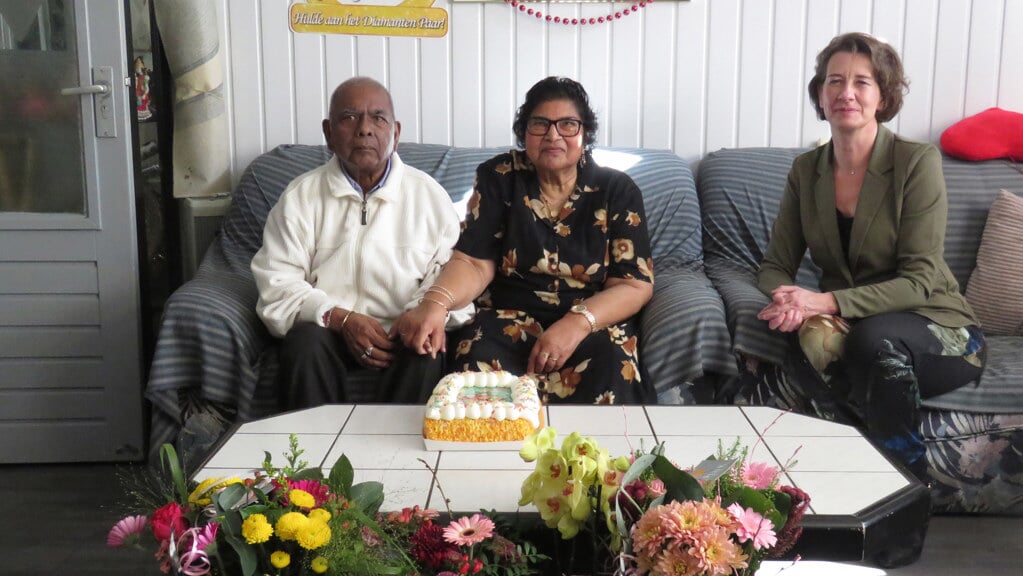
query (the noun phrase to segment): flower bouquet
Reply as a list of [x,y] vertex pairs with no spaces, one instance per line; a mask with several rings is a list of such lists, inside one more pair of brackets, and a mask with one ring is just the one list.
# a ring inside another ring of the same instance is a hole
[[349,460],[342,455],[325,479],[319,468],[307,468],[294,434],[284,467],[275,467],[268,452],[261,470],[246,478],[211,478],[198,483],[188,481],[172,446],[166,445],[160,450],[164,471],[126,478],[133,513],[115,524],[108,536],[108,545],[118,547],[141,546],[146,540],[154,546],[162,572],[190,576],[218,575],[225,576],[279,575],[454,574],[516,575],[532,573],[532,567],[547,558],[527,542],[515,544],[513,528],[493,513],[479,513],[441,521],[439,512],[415,507],[385,514],[379,511],[385,497],[380,482],[353,483],[355,473]]
[[593,440],[572,432],[557,448],[557,431],[550,426],[529,437],[519,455],[526,461],[536,461],[535,469],[522,485],[520,505],[534,504],[547,526],[558,530],[563,539],[573,539],[583,531],[588,532],[598,550],[607,550],[603,564],[586,568],[592,573],[672,575],[753,575],[764,558],[780,557],[790,550],[801,532],[801,519],[809,504],[809,496],[797,488],[779,485],[779,469],[765,464],[747,462],[747,452],[736,444],[688,471],[681,470],[663,455],[663,443],[646,453],[641,449],[628,456],[612,457]]

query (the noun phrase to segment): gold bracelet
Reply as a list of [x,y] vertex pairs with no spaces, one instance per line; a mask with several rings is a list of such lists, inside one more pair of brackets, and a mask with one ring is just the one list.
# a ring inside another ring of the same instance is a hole
[[350,309],[345,315],[339,327],[339,330],[342,330],[347,322],[354,311]]
[[446,313],[450,313],[450,308],[440,301],[429,297],[425,296],[419,300],[420,305],[425,301],[432,302],[440,306],[444,309]]
[[440,294],[445,297],[449,300],[452,306],[454,306],[456,301],[452,293],[448,290],[442,286],[434,285],[426,290],[426,293],[434,292]]

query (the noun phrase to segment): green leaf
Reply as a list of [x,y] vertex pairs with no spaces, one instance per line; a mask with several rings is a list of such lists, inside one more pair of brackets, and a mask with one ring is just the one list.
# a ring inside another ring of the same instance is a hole
[[294,480],[314,480],[319,481],[323,480],[323,476],[322,471],[318,468],[307,468],[294,473],[290,478]]
[[342,454],[332,467],[327,482],[332,491],[343,495],[349,498],[354,480],[354,470],[351,463],[346,455]]
[[364,482],[351,487],[349,499],[355,504],[358,509],[371,516],[375,514],[383,503],[384,500],[383,483],[372,481],[374,482]]
[[225,538],[238,555],[241,564],[242,576],[251,576],[256,572],[257,562],[255,551],[252,547],[248,546],[245,541],[235,536],[229,535]]
[[248,496],[248,489],[242,484],[236,484],[227,485],[216,497],[217,505],[219,510],[225,511],[234,510],[241,506],[246,500]]
[[169,443],[164,443],[160,449],[160,457],[165,470],[169,473],[178,492],[179,502],[182,506],[187,506],[189,495],[184,472],[180,464],[180,461],[173,445]]
[[[774,525],[777,531],[784,525],[785,516],[779,512],[771,498],[762,492],[749,487],[744,486],[735,492],[732,496],[732,500],[739,503],[744,508],[751,508],[755,511],[771,521]],[[722,501],[722,506],[726,507],[733,502]]]
[[665,498],[666,502],[676,501],[702,500],[704,496],[704,489],[693,476],[676,468],[669,460],[662,455],[657,455],[652,466],[655,474],[664,482],[666,490]]
[[626,472],[623,477],[621,484],[623,486],[627,485],[637,479],[652,466],[658,455],[654,454],[644,454],[635,460]]

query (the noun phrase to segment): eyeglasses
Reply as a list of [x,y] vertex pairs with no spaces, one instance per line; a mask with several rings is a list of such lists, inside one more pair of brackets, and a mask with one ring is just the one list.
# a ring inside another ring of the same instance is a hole
[[568,117],[554,120],[542,117],[530,117],[526,124],[526,130],[528,134],[536,136],[545,136],[549,131],[551,124],[555,125],[558,134],[566,138],[578,135],[582,127],[582,123],[579,119]]

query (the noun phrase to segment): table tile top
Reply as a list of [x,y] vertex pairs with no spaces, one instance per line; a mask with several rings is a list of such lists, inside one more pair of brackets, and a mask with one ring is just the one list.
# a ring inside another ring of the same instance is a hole
[[[665,443],[665,455],[680,467],[693,465],[718,452],[719,443],[728,448],[737,440],[749,450],[750,459],[782,467],[793,459],[789,472],[790,482],[811,494],[815,514],[853,514],[911,485],[909,480],[853,428],[769,408],[724,406],[549,406],[546,420],[559,431],[559,441],[573,431],[592,437],[613,456],[624,455],[641,446],[648,450],[659,441]],[[266,450],[281,464],[290,433],[297,433],[304,459],[326,471],[345,453],[356,471],[356,481],[377,480],[385,483],[385,510],[416,504],[444,509],[443,498],[433,481],[433,469],[454,511],[473,511],[481,508],[516,511],[521,484],[534,465],[521,461],[516,450],[427,451],[421,436],[423,407],[408,405],[331,405],[282,415],[241,425],[194,477],[244,475],[261,464]]]

